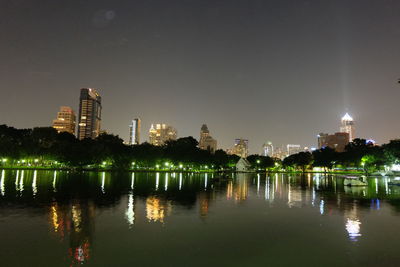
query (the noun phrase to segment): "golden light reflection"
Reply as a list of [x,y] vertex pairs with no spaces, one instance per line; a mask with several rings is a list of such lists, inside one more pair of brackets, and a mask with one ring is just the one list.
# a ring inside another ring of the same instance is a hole
[[228,181],[230,182],[228,183],[226,193],[227,191],[226,196],[229,201],[232,198],[233,194],[233,183],[232,181]]
[[234,197],[236,201],[242,201],[247,199],[248,195],[248,183],[246,177],[239,177],[236,184],[234,188]]
[[199,194],[200,208],[200,216],[202,217],[206,217],[208,215],[210,202],[208,197],[207,197],[206,193],[201,193]]
[[74,226],[74,228],[76,232],[80,232],[81,228],[82,214],[80,207],[77,205],[73,205],[72,208],[71,213],[72,211],[72,219]]
[[58,220],[57,208],[57,204],[53,204],[53,206],[51,208],[52,220],[54,231],[54,232],[58,232],[59,225]]
[[151,196],[147,198],[146,203],[146,212],[147,216],[146,216],[149,222],[153,221],[155,222],[159,221],[159,222],[163,223],[164,221],[165,216],[169,215],[170,212],[172,208],[170,203],[168,202],[164,203],[158,198],[154,196]]

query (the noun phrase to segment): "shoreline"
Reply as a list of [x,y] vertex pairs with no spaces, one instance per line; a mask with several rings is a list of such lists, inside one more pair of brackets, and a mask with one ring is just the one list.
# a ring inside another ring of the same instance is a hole
[[18,166],[14,167],[6,166],[1,166],[0,170],[27,170],[60,171],[87,172],[137,172],[146,173],[144,172],[152,173],[156,172],[171,173],[212,173],[219,174],[228,173],[232,174],[235,173],[251,173],[276,174],[280,173],[287,174],[313,174],[336,175],[351,175],[372,177],[389,176],[398,176],[395,174],[390,174],[382,175],[378,173],[366,174],[361,171],[332,171],[328,172],[320,171],[304,171],[306,172],[298,171],[270,170],[263,170],[242,172],[234,170],[183,170],[175,169],[177,170],[157,169],[123,169],[121,170],[109,168],[84,168],[62,167],[48,167],[26,166]]

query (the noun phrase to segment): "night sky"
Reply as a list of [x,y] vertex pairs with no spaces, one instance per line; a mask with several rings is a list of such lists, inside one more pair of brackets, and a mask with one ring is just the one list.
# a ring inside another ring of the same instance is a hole
[[235,137],[249,138],[251,153],[260,153],[263,142],[270,141],[277,146],[290,143],[306,146],[317,145],[316,135],[321,132],[332,133],[339,130],[340,119],[347,110],[356,121],[356,136],[375,139],[379,144],[400,136],[400,84],[396,83],[400,75],[400,1],[378,0],[285,1],[217,0],[142,0],[112,1],[90,0],[0,0],[0,123],[20,128],[51,125],[60,105],[71,106],[77,113],[80,87],[98,88],[103,100],[102,128],[127,140],[130,120],[136,117],[142,118],[142,135],[146,140],[151,122],[165,122],[177,128],[179,137],[191,135],[198,138],[201,125],[206,123],[219,146],[225,149],[232,146]]

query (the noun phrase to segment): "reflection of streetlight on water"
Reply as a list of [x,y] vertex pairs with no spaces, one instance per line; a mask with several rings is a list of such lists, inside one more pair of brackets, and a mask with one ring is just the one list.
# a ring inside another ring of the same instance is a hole
[[357,219],[353,219],[347,218],[346,227],[350,240],[356,242],[357,240],[358,242],[357,237],[361,236],[360,232],[360,228],[361,222]]

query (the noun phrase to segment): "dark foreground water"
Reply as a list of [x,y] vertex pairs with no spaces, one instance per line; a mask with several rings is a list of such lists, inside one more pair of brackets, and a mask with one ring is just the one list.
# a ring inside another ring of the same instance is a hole
[[0,266],[68,266],[72,265],[107,266],[400,266],[400,187],[388,185],[387,178],[369,179],[369,187],[355,188],[345,188],[340,177],[316,175],[296,176],[278,174],[269,176],[253,174],[237,174],[232,181],[213,183],[213,174],[121,173],[85,173],[77,174],[49,171],[0,171]]

